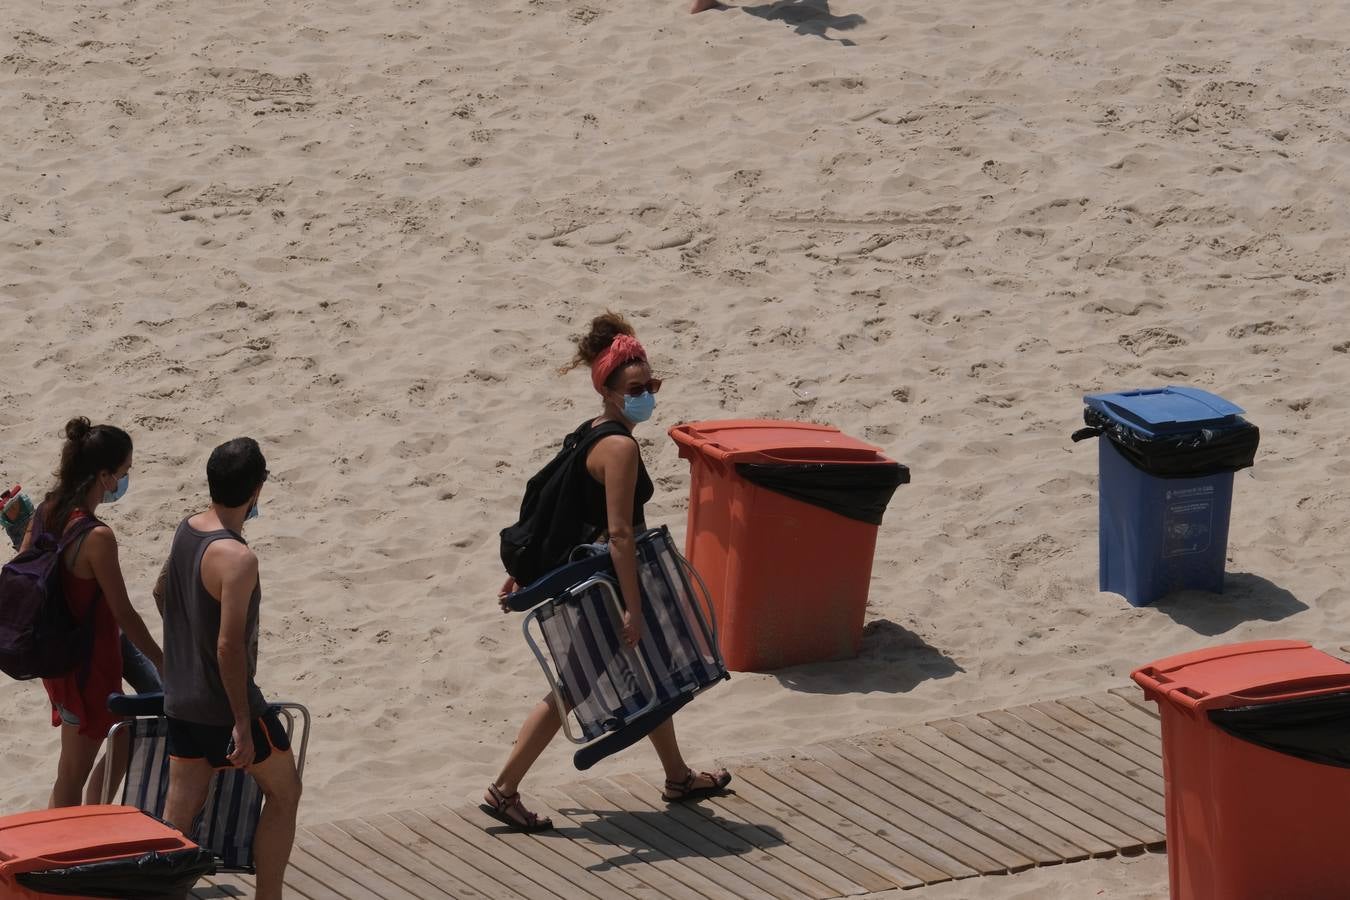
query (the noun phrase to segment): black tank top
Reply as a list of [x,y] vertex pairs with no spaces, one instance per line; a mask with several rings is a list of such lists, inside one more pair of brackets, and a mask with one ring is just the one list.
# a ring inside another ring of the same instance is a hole
[[[585,477],[585,522],[591,534],[590,540],[597,540],[608,532],[608,518],[605,487],[585,469],[586,459],[582,460]],[[645,467],[639,449],[639,469],[634,495],[634,505],[632,523],[635,533],[639,533],[646,528],[644,505],[654,496],[654,486]],[[578,435],[585,435],[594,425],[588,421],[578,431]],[[587,450],[586,457],[594,450],[594,445]],[[630,439],[636,440],[629,434]]]

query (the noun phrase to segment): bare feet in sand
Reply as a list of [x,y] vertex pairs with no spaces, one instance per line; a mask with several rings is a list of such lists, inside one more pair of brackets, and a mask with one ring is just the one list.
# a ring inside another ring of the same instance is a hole
[[693,14],[713,9],[720,8],[721,4],[716,0],[694,0],[689,13]]

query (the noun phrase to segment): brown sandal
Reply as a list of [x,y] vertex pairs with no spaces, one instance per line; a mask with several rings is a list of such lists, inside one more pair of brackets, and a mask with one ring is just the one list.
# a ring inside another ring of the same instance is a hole
[[[690,768],[684,781],[676,782],[667,780],[661,798],[665,803],[687,802],[721,794],[732,780],[732,775],[725,769],[720,769],[715,773],[702,772],[697,774]],[[709,780],[711,784],[705,787],[693,788],[694,781],[701,776]]]
[[[488,789],[493,803],[480,803],[480,807],[489,815],[507,825],[517,832],[528,833],[542,832],[554,828],[551,819],[541,818],[534,812],[525,810],[521,804],[518,792],[508,795],[501,792],[493,783]],[[511,815],[512,810],[521,817],[516,818]]]

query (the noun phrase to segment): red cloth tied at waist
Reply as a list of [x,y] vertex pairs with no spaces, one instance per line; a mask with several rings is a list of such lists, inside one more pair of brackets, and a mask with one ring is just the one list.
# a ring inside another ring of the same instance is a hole
[[633,361],[647,362],[647,354],[641,343],[633,336],[622,334],[616,336],[608,348],[596,357],[591,366],[593,386],[598,393],[603,393],[607,380],[616,370]]

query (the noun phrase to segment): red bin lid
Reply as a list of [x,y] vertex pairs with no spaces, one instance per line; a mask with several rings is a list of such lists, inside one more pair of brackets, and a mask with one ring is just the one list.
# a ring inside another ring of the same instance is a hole
[[1288,700],[1350,690],[1350,664],[1320,651],[1303,641],[1260,641],[1221,646],[1170,657],[1140,668],[1132,673],[1132,679],[1143,688],[1147,697],[1160,703],[1165,699],[1177,706],[1194,712]]
[[840,463],[890,463],[879,448],[846,435],[833,426],[782,420],[724,420],[683,424],[671,428],[669,433],[680,447],[680,455],[686,459],[697,453],[722,462]]
[[0,818],[0,876],[8,876],[142,854],[154,851],[172,851],[196,846],[176,831],[133,807],[101,805],[37,811]]

